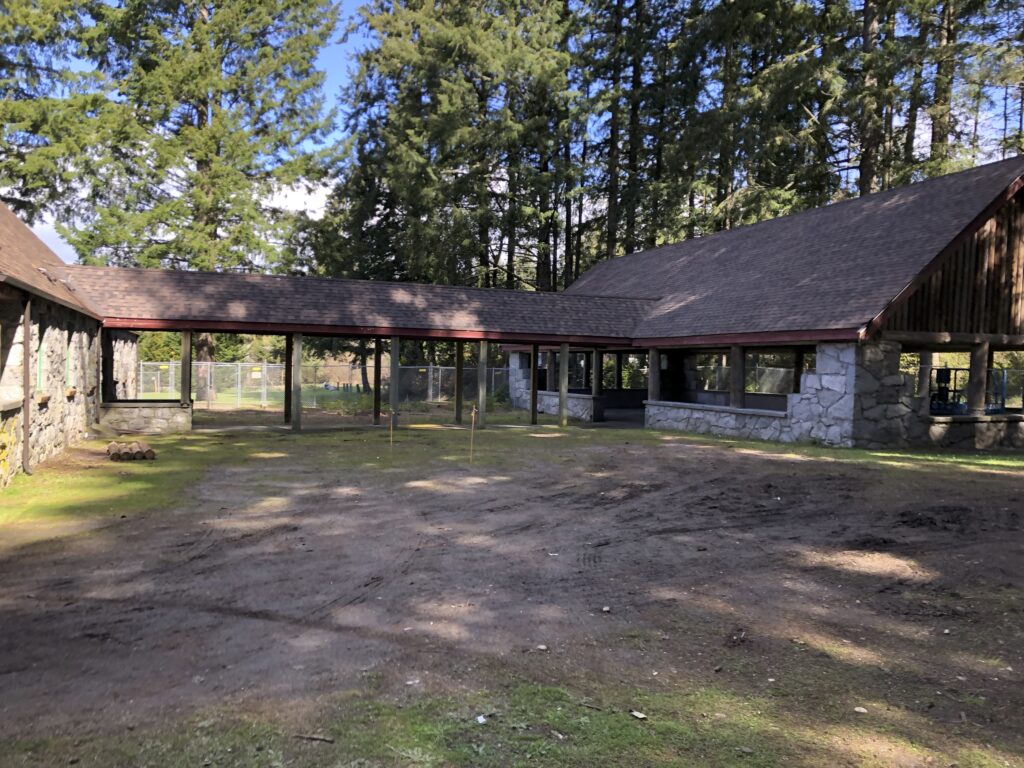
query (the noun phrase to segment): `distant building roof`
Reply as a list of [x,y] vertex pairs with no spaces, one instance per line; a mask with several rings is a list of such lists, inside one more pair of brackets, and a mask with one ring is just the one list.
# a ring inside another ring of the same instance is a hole
[[594,266],[567,290],[568,296],[627,296],[655,301],[649,313],[637,324],[633,334],[638,341],[752,334],[855,330],[870,322],[948,245],[975,222],[1024,174],[1024,158],[1017,157],[875,194],[614,259]]
[[5,205],[0,202],[0,282],[39,295],[92,317],[100,317],[87,303],[84,298],[75,292],[65,280],[65,263],[55,254]]

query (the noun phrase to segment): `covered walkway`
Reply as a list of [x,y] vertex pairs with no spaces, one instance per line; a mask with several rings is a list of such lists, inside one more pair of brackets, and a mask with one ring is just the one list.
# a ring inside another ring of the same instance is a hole
[[[382,360],[386,344],[390,353],[391,380],[397,382],[402,339],[454,342],[456,364],[453,421],[460,425],[464,419],[465,344],[478,344],[476,423],[479,428],[487,424],[487,374],[491,343],[499,342],[525,346],[537,362],[541,347],[557,349],[558,387],[558,416],[564,426],[570,417],[569,367],[572,354],[582,349],[594,357],[607,348],[629,349],[632,329],[653,303],[647,300],[519,292],[505,290],[319,278],[184,272],[78,266],[68,267],[68,284],[103,313],[104,346],[110,346],[113,332],[153,330],[181,332],[181,409],[191,409],[191,370],[194,333],[223,332],[284,335],[286,342],[284,421],[295,430],[302,430],[302,391],[300,374],[304,337],[315,336],[373,339],[373,424],[382,423]],[[153,408],[160,401],[119,401],[114,386],[106,387],[103,400],[107,406]],[[390,400],[386,412],[392,426],[398,426],[401,408],[399,387],[389,387]],[[537,422],[538,394],[535,384],[530,402],[531,423]],[[103,381],[114,382],[113,371],[104,371]],[[103,355],[104,365],[113,364],[114,355]],[[536,361],[529,380],[536,382]]]

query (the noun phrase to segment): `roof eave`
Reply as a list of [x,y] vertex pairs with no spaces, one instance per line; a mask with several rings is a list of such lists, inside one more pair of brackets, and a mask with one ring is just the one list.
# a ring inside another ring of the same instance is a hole
[[679,346],[698,347],[717,347],[738,345],[745,346],[759,346],[783,344],[809,344],[819,342],[858,342],[863,339],[864,325],[851,328],[809,329],[680,336],[664,337],[643,337],[634,339],[632,345],[641,348],[653,348]]
[[9,275],[0,274],[0,283],[4,283],[17,289],[45,299],[65,307],[99,322],[103,322],[103,316],[91,309],[81,300],[77,303],[68,300],[53,293],[39,289]]
[[625,336],[577,334],[560,334],[512,331],[488,331],[480,329],[446,329],[369,325],[363,326],[252,322],[248,321],[222,321],[195,319],[129,318],[107,317],[103,323],[106,328],[131,330],[206,331],[217,331],[260,334],[273,334],[300,333],[308,335],[374,337],[397,336],[416,339],[494,341],[536,343],[615,344],[629,346],[631,339]]

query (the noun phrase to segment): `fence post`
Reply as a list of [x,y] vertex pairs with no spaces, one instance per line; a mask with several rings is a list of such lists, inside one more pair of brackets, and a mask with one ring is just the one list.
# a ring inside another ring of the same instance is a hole
[[315,364],[313,367],[313,407],[316,408],[317,406],[318,373],[318,368]]
[[268,367],[266,361],[262,361],[261,382],[261,407],[265,408],[268,406],[267,397],[267,385]]
[[241,403],[241,363],[237,361],[236,366],[236,409],[240,409]]
[[428,378],[427,402],[433,402],[433,365],[428,363],[428,370],[427,368]]

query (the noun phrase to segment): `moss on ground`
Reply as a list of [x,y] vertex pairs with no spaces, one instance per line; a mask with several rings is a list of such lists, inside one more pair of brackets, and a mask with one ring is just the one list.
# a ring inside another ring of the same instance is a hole
[[990,747],[973,747],[950,753],[936,751],[902,735],[871,726],[836,727],[841,739],[792,721],[783,702],[706,687],[668,691],[610,688],[598,697],[587,698],[560,687],[520,682],[454,697],[412,696],[401,701],[385,700],[369,690],[337,699],[313,723],[302,726],[214,712],[171,726],[81,736],[0,743],[0,762],[13,768],[70,764],[108,768],[120,766],[255,768],[395,768],[409,766],[496,768],[519,766],[590,768],[597,766],[705,766],[717,768],[842,765],[875,768],[905,763],[910,755],[928,765],[950,759],[960,768],[991,768],[1021,765],[1014,756]]

